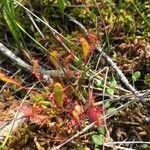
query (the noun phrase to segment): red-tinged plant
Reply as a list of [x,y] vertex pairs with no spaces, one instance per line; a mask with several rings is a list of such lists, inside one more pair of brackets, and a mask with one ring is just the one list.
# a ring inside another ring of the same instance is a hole
[[103,118],[102,120],[104,110],[102,106],[95,106],[94,103],[94,98],[92,94],[92,92],[90,89],[89,94],[89,102],[88,107],[86,113],[89,118],[91,121],[96,123],[97,126],[98,124],[98,126],[103,124]]
[[50,54],[50,60],[55,68],[58,69],[60,68],[59,63],[58,65],[60,54],[55,50],[54,50],[48,54]]
[[96,123],[97,127],[98,126],[103,124],[103,118],[102,120],[103,112],[104,111],[102,106],[90,106],[89,108],[88,106],[87,113],[86,111],[87,115],[91,121]]
[[41,71],[41,68],[37,59],[33,59],[32,63],[33,61],[32,74],[36,75],[35,76],[38,80],[39,81],[43,80],[41,81],[44,82],[45,81],[47,83],[51,83],[52,84],[53,83],[53,79],[49,76],[45,74],[41,74],[40,69]]
[[95,35],[95,34],[90,32],[89,34],[88,32],[88,40],[90,47],[91,50],[94,50],[99,42],[97,35]]
[[79,40],[80,44],[81,42],[82,49],[83,59],[86,64],[87,61],[91,51],[90,50],[90,46],[87,40],[83,37],[82,36]]
[[70,70],[70,63],[73,59],[73,57],[70,53],[65,59],[65,64],[66,70]]
[[23,89],[27,90],[29,88],[27,88],[23,86],[22,86],[20,82],[15,80],[16,79],[11,78],[7,75],[5,75],[7,74],[1,71],[0,72],[0,80],[4,81],[2,82],[7,82],[7,83],[15,85]]
[[41,74],[40,71],[39,73],[40,67],[39,63],[37,59],[34,59],[33,62],[32,72],[39,81],[41,80]]
[[84,37],[80,37],[79,39],[80,45],[81,43],[83,58],[85,63],[86,63],[91,53],[96,47],[99,41],[98,40],[97,35],[95,35],[95,34],[90,32],[89,34],[88,32],[88,36],[86,40]]
[[83,113],[83,107],[81,105],[77,104],[74,106],[73,112],[72,110],[72,114],[74,118],[72,121],[74,121],[72,123],[80,125],[81,121],[80,118],[81,120],[81,116]]
[[43,108],[40,108],[42,107],[36,105],[36,106],[29,107],[31,106],[27,107],[23,107],[21,111],[22,112],[24,113],[27,118],[29,118],[29,120],[33,123],[38,124],[36,125],[42,126],[48,122],[48,117],[49,116],[45,115],[42,114]]

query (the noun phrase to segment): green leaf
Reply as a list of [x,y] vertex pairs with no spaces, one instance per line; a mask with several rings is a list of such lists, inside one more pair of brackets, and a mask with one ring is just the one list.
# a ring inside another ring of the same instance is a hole
[[63,13],[65,8],[65,0],[57,0],[57,4],[61,12]]
[[150,149],[150,145],[146,144],[142,144],[141,147],[143,150],[146,150]]
[[150,85],[150,73],[147,73],[144,78],[144,84],[149,85]]
[[102,80],[96,79],[96,85],[97,87],[101,87],[102,85]]
[[117,109],[112,107],[111,109],[110,107],[107,111],[108,114],[111,114],[113,111],[113,113],[117,112]]
[[105,127],[98,127],[97,129],[99,134],[105,135]]
[[111,104],[109,99],[105,101],[107,102],[104,103],[104,107],[107,108],[109,108]]
[[113,79],[110,83],[110,87],[113,88],[115,88],[117,84],[116,80],[113,78]]
[[92,136],[92,140],[95,145],[102,145],[104,142],[104,137],[101,133],[101,135],[94,135]]
[[133,73],[132,76],[133,81],[137,81],[137,79],[139,79],[141,75],[140,71],[137,71]]
[[108,88],[107,91],[108,94],[112,96],[114,95],[114,88]]
[[4,0],[2,1],[3,3],[4,9],[3,12],[4,21],[5,20],[7,25],[11,32],[14,37],[14,38],[16,41],[16,42],[19,46],[22,45],[23,41],[23,38],[21,33],[16,23],[17,21],[17,17],[15,13],[15,9],[14,0]]

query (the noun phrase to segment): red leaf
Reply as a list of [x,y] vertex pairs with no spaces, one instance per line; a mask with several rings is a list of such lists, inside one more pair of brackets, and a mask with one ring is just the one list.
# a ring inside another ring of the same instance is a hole
[[95,124],[99,125],[103,124],[102,115],[103,117],[103,111],[104,111],[102,107],[101,105],[101,107],[95,106],[91,106],[89,107],[88,107],[87,111],[87,115],[91,121],[97,123]]
[[39,72],[40,68],[40,67],[39,63],[37,59],[34,59],[33,61],[33,65],[32,72],[39,81],[41,80],[41,73]]

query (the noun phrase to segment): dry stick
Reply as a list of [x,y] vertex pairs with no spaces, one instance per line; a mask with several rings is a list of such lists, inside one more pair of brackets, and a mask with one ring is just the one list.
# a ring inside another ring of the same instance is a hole
[[88,36],[88,32],[86,28],[79,22],[75,19],[69,15],[65,13],[65,15],[68,19],[69,17],[69,20],[79,26],[83,31],[86,35],[87,36]]
[[[137,149],[133,149],[124,147],[119,146],[115,146],[116,150],[135,150]],[[104,146],[107,147],[113,148],[111,145],[107,144],[104,143]]]
[[[13,61],[18,64],[18,65],[31,72],[32,72],[32,66],[23,61],[22,59],[17,56],[11,51],[7,48],[1,43],[0,44],[0,52],[1,52],[8,57]],[[61,77],[64,78],[66,77],[64,71],[60,70],[47,70],[41,67],[38,71],[43,75],[43,77],[44,79],[44,75],[48,75],[53,78]],[[71,73],[70,76],[73,76],[74,75],[74,71],[71,71],[73,72],[69,72]]]
[[[108,130],[106,121],[106,117],[104,117],[103,121],[104,119],[104,126],[106,130],[107,138],[108,136],[109,141],[111,141],[111,145],[113,149],[114,150],[116,150],[112,142],[109,131]],[[107,67],[106,70],[104,82],[103,94],[102,101],[104,101],[104,96],[106,88],[107,79],[109,70],[109,67]],[[103,104],[102,107],[103,105],[103,110],[106,110],[105,109],[104,102]],[[107,116],[105,114],[105,111],[104,111],[103,112],[103,116]]]
[[[69,4],[71,5],[68,4],[64,7],[68,8],[66,7],[71,8],[95,8],[96,6],[92,4],[86,4],[84,5],[85,4],[78,5],[80,4],[73,5]],[[52,7],[58,7],[58,5],[54,4],[52,5],[50,6]],[[100,5],[102,5],[102,3],[98,3],[98,7]]]
[[32,67],[26,63],[21,59],[14,54],[13,52],[8,49],[1,43],[0,44],[0,51],[5,55],[14,61],[19,65],[24,68],[28,70],[32,70]]
[[[150,145],[150,142],[148,141],[118,141],[116,142],[112,142],[115,144],[146,144]],[[107,142],[106,144],[108,144]]]

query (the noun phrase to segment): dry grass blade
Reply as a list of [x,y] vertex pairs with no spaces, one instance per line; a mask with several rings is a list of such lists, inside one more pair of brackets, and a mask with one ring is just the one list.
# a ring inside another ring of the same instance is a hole
[[39,28],[35,22],[33,18],[30,13],[27,12],[27,14],[32,22],[34,26],[37,30],[43,39],[45,39],[45,36],[44,35]]

